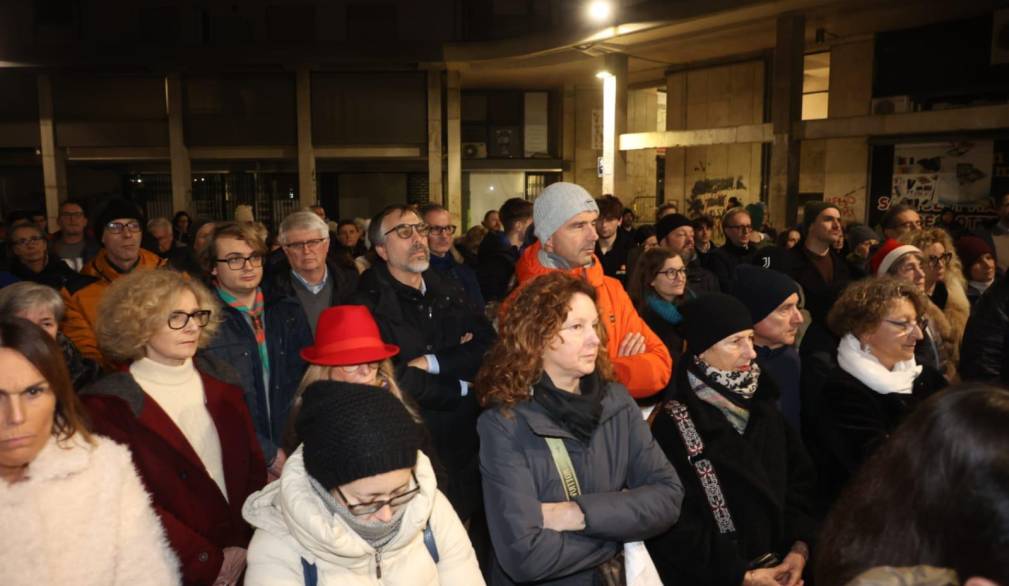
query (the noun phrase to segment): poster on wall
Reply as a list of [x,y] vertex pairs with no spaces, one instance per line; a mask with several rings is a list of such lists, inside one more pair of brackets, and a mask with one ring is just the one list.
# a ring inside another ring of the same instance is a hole
[[713,236],[717,244],[721,244],[724,238],[721,226],[721,219],[728,206],[728,202],[733,197],[744,203],[748,200],[748,190],[741,175],[735,177],[713,178],[702,179],[695,182],[687,199],[685,215],[691,218],[704,215],[710,217],[715,224]]

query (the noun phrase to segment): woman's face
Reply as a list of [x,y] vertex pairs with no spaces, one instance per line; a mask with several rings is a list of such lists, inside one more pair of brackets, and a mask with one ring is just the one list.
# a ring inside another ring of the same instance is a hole
[[176,222],[176,226],[179,231],[184,233],[187,232],[190,224],[190,220],[188,216],[183,215],[178,218]]
[[938,282],[944,282],[945,277],[946,265],[945,258],[946,250],[943,244],[938,242],[934,242],[923,249],[923,254],[926,262],[924,266],[926,281],[925,286],[930,288]]
[[700,354],[700,359],[710,366],[723,371],[749,371],[756,356],[753,344],[754,330],[748,329],[731,335],[723,339]]
[[917,254],[909,253],[901,257],[891,268],[890,273],[897,278],[908,282],[914,285],[919,291],[924,292],[926,285],[926,276],[924,267],[921,259]]
[[171,327],[170,322],[176,320],[175,326],[182,321],[181,314],[191,314],[201,309],[193,292],[188,289],[184,289],[179,294],[170,314],[170,318],[165,320],[146,344],[146,356],[152,360],[167,365],[180,365],[196,353],[202,332],[197,317],[191,316],[178,330]]
[[378,386],[378,378],[379,362],[372,362],[353,365],[333,366],[329,368],[329,380],[367,385]]
[[682,259],[678,255],[667,259],[662,267],[650,284],[657,294],[665,299],[670,300],[683,295],[686,283],[686,275]]
[[891,370],[897,362],[909,360],[913,358],[916,343],[923,338],[923,330],[917,322],[918,316],[913,304],[907,299],[902,297],[892,302],[888,311],[881,322],[872,330],[859,336],[861,342],[884,366]]
[[201,252],[207,245],[213,232],[215,227],[213,223],[208,222],[208,223],[202,225],[194,236],[193,245],[193,249],[197,252]]
[[985,253],[974,262],[970,269],[970,280],[981,282],[990,282],[995,278],[996,272],[996,265],[994,257],[990,253]]
[[39,304],[19,312],[16,316],[27,320],[39,326],[55,340],[58,332],[58,322],[53,313],[52,309],[42,304]]
[[27,467],[44,447],[51,436],[56,405],[56,396],[43,376],[21,353],[8,348],[0,348],[0,372],[5,373],[0,385],[0,476],[9,483],[19,480]]
[[[416,488],[410,468],[405,468],[359,479],[340,486],[333,492],[333,496],[349,508],[354,506],[392,500],[399,496],[405,496]],[[398,505],[386,504],[375,512],[356,516],[359,520],[387,523],[391,521],[397,510],[407,503],[403,503]]]
[[545,348],[543,356],[543,368],[555,383],[559,384],[561,379],[577,379],[594,371],[596,359],[600,348],[600,340],[595,328],[598,324],[598,312],[592,299],[581,293],[576,293],[571,299],[567,316],[555,338]]

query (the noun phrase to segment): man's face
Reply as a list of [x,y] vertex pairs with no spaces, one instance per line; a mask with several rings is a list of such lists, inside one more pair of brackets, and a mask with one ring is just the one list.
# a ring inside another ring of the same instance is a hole
[[752,232],[752,223],[749,214],[745,213],[737,213],[730,217],[723,226],[724,233],[727,239],[737,246],[744,247],[748,246],[749,238]]
[[42,261],[45,257],[47,249],[47,244],[45,238],[40,235],[35,227],[31,225],[22,225],[13,229],[11,239],[14,245],[13,250],[16,257],[24,264],[36,263]]
[[600,239],[608,239],[614,237],[621,224],[622,220],[618,217],[607,217],[599,216],[596,220],[596,228],[597,234]]
[[444,210],[435,210],[426,214],[424,218],[425,223],[430,227],[430,231],[427,237],[430,252],[435,255],[441,257],[448,253],[452,246],[453,242],[453,237],[456,227],[451,224],[451,216],[449,212]]
[[712,232],[711,228],[707,224],[699,223],[694,230],[694,237],[697,242],[704,244],[708,244],[711,240]]
[[921,230],[923,226],[920,216],[915,210],[905,210],[896,216],[893,227],[885,230],[889,238],[896,238],[908,232],[916,230]]
[[628,211],[623,214],[621,222],[621,226],[629,230],[633,225],[635,217],[633,212]]
[[792,294],[773,311],[754,326],[755,338],[756,345],[772,348],[794,344],[799,329],[803,321],[803,317],[798,307],[799,299],[798,294]]
[[119,234],[112,232],[116,228],[111,228],[107,225],[103,228],[102,242],[107,254],[112,261],[121,267],[131,267],[137,260],[139,256],[141,237],[141,230],[138,219],[133,218],[117,218],[108,224],[118,224]]
[[544,249],[558,256],[574,267],[579,267],[587,265],[592,261],[595,245],[598,238],[595,226],[598,212],[581,212],[570,219],[555,231],[544,243]]
[[42,230],[44,234],[48,234],[48,222],[47,217],[43,214],[36,214],[32,216],[32,222]]
[[159,226],[149,230],[150,234],[157,242],[159,251],[163,253],[168,251],[171,249],[173,240],[173,234],[171,228],[163,226]]
[[221,287],[237,296],[244,296],[254,292],[261,282],[263,275],[263,269],[261,256],[257,267],[252,266],[252,261],[246,261],[240,269],[231,269],[227,262],[219,259],[247,258],[255,256],[259,256],[246,241],[230,237],[221,237],[216,240],[217,255],[211,272],[217,279]]
[[312,206],[311,210],[322,219],[326,220],[327,218],[325,210],[322,206]]
[[407,211],[402,213],[393,211],[382,220],[381,230],[384,240],[381,244],[375,246],[376,253],[388,263],[390,269],[412,273],[421,273],[429,269],[430,263],[430,254],[426,235],[419,233],[417,227],[424,226],[417,214],[411,211]]
[[495,211],[489,213],[485,219],[483,223],[484,227],[491,231],[500,231],[502,227],[500,220],[499,213]]
[[840,212],[834,208],[827,208],[822,211],[813,221],[810,225],[809,230],[809,237],[814,240],[823,244],[832,246],[843,236]]
[[324,269],[329,247],[328,233],[322,234],[319,230],[307,229],[296,229],[285,232],[285,242],[283,250],[293,270],[302,275],[306,275],[316,271],[320,271]]
[[87,224],[87,219],[82,208],[79,205],[70,203],[62,206],[57,222],[61,231],[65,234],[75,236],[82,235]]
[[339,227],[337,233],[337,238],[341,245],[347,248],[353,248],[357,245],[360,235],[356,225],[352,224],[347,224]]
[[663,240],[662,245],[683,257],[684,262],[688,263],[694,258],[695,250],[695,236],[693,226],[685,225],[677,228],[669,233]]

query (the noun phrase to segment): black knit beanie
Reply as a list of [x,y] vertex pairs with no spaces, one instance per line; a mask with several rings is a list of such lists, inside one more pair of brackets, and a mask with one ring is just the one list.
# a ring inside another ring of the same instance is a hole
[[757,266],[741,264],[737,266],[735,272],[736,278],[732,286],[730,293],[747,307],[754,323],[760,322],[778,307],[790,296],[799,292],[798,285],[788,276],[775,270],[762,268]]
[[100,242],[107,223],[120,219],[135,219],[140,223],[142,231],[146,229],[144,215],[140,208],[133,202],[122,198],[116,198],[108,201],[101,211],[96,220],[96,224],[94,229],[97,240]]
[[737,298],[721,293],[708,293],[684,303],[678,307],[684,318],[680,330],[687,342],[687,350],[695,355],[699,355],[718,342],[732,335],[745,330],[752,329],[753,323],[748,309]]
[[830,208],[838,209],[835,204],[819,200],[814,200],[806,203],[804,207],[803,218],[802,224],[807,232],[810,226],[823,211]]
[[302,397],[302,406],[296,422],[296,430],[303,443],[303,455],[306,472],[328,490],[364,478],[396,470],[414,467],[421,442],[419,428],[399,399],[384,389],[373,386],[333,381],[318,381],[308,386]]
[[692,226],[691,221],[684,215],[677,213],[673,213],[665,216],[660,219],[655,226],[656,236],[660,245],[667,235],[674,230],[683,226]]

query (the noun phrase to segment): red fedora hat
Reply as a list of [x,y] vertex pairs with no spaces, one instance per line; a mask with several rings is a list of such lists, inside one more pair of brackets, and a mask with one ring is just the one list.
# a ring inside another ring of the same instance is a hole
[[367,307],[360,305],[343,305],[329,308],[322,312],[318,321],[314,345],[301,350],[300,356],[310,363],[329,366],[349,365],[376,362],[398,354],[399,346],[384,343],[382,339],[377,325]]

